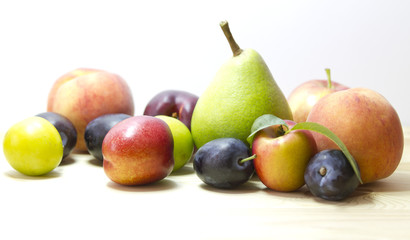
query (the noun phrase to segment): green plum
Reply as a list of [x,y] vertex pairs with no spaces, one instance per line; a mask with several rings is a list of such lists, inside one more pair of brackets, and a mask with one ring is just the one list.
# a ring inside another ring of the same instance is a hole
[[63,155],[63,145],[61,137],[54,125],[42,117],[34,116],[17,123],[9,128],[4,137],[3,146],[4,154],[8,162],[14,169],[23,174],[31,176],[43,175],[55,169],[61,162]]
[[174,165],[173,172],[181,168],[191,159],[194,149],[194,144],[191,133],[188,128],[184,123],[177,119],[173,117],[162,115],[155,116],[165,122],[166,122],[170,129],[173,136],[174,144],[174,153],[173,151],[174,159]]

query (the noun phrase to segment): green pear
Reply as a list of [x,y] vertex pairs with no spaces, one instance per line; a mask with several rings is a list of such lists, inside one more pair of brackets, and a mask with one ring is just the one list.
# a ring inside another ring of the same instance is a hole
[[222,21],[220,25],[231,47],[233,53],[233,57],[223,64],[210,84],[200,97],[197,103],[193,113],[191,125],[191,130],[195,145],[199,148],[206,143],[217,138],[230,137],[237,138],[248,144],[246,140],[250,133],[252,125],[255,119],[264,114],[272,114],[282,119],[293,120],[292,113],[285,97],[283,93],[275,81],[268,67],[260,55],[254,49],[248,49],[242,50],[238,45],[233,38],[229,28],[228,22]]

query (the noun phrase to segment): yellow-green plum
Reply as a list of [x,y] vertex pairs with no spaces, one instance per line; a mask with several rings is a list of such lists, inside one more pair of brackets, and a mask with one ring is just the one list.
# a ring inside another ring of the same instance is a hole
[[63,145],[61,137],[57,129],[48,121],[42,117],[34,116],[19,122],[10,127],[4,136],[3,147],[4,154],[8,162],[14,169],[23,174],[31,176],[39,175],[43,175],[55,169],[61,162],[63,155]]
[[174,146],[174,153],[173,151],[175,165],[174,166],[173,171],[175,171],[181,168],[191,159],[194,149],[194,145],[193,141],[192,136],[187,126],[181,121],[173,117],[163,115],[155,116],[161,119],[167,123],[171,131],[173,136]]

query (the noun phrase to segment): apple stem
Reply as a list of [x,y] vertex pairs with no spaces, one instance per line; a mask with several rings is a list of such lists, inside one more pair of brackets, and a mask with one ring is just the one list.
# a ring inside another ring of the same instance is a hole
[[325,69],[327,75],[328,85],[329,90],[331,87],[332,89],[332,81],[331,80],[330,69],[328,68]]
[[242,159],[239,161],[239,164],[242,164],[247,161],[252,160],[256,158],[256,154],[253,154],[252,156]]
[[231,33],[228,22],[226,21],[222,21],[221,23],[220,21],[220,26],[222,29],[222,30],[228,41],[234,56],[234,57],[240,55],[243,50],[241,49],[234,39]]
[[[286,134],[292,130],[290,129],[288,129],[290,128],[286,125],[281,124],[278,129],[278,136],[282,136]],[[287,129],[287,130],[284,129],[284,125]]]

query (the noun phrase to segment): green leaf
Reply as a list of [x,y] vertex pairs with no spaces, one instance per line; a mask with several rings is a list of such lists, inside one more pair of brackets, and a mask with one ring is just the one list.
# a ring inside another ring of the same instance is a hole
[[320,133],[320,134],[324,135],[330,139],[339,147],[346,157],[351,165],[356,175],[360,182],[361,183],[363,183],[360,175],[360,171],[358,167],[357,163],[353,157],[349,152],[347,148],[343,142],[338,138],[336,134],[334,134],[331,130],[320,124],[312,122],[300,122],[302,123],[297,123],[291,130],[291,131],[296,130],[308,130]]
[[285,121],[279,118],[274,115],[270,114],[266,114],[257,118],[254,122],[251,128],[251,133],[248,137],[247,140],[251,147],[252,145],[253,139],[256,133],[261,130],[267,127],[277,125],[284,125],[288,128],[289,128]]

